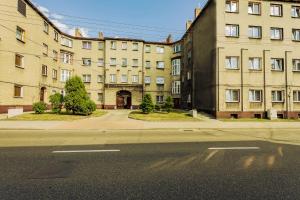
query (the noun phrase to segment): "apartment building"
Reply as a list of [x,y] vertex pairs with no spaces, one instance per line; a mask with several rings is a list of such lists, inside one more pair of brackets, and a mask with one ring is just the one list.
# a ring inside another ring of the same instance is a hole
[[[214,0],[210,0],[200,13],[196,12],[196,20],[187,23],[187,31],[183,38],[184,57],[182,75],[182,101],[184,106],[188,108],[195,108],[209,112],[220,118],[239,117],[264,118],[269,110],[276,110],[279,118],[298,118],[300,113],[300,72],[300,54],[300,1],[296,0]],[[188,78],[190,72],[192,77],[190,82]]]
[[[49,96],[57,92],[64,94],[64,85],[69,78],[76,75],[81,77],[91,98],[99,108],[114,109],[131,109],[138,108],[145,93],[151,94],[154,101],[159,104],[163,102],[167,96],[173,95],[176,100],[176,105],[180,106],[180,86],[178,82],[180,75],[180,61],[173,62],[179,51],[180,47],[176,46],[176,52],[174,52],[175,46],[170,36],[163,42],[148,42],[143,40],[123,38],[107,38],[101,32],[97,38],[84,38],[78,29],[77,29],[74,37],[63,32],[57,27],[40,11],[28,0],[4,0],[0,3],[5,6],[5,12],[0,11],[0,113],[4,113],[10,108],[23,107],[25,111],[31,110],[34,102],[43,101],[49,104]],[[177,72],[171,71],[174,66]]]

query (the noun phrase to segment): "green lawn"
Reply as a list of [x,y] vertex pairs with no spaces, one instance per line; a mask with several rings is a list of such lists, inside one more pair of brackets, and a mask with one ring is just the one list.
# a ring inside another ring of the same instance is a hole
[[13,121],[71,121],[89,118],[94,117],[100,117],[107,113],[106,112],[102,110],[96,110],[93,114],[89,116],[79,115],[72,115],[65,112],[63,112],[60,114],[56,114],[49,112],[47,112],[43,114],[25,113],[25,114],[17,116],[12,118],[6,119],[4,120]]
[[201,121],[198,119],[196,119],[190,116],[187,112],[181,111],[174,111],[169,113],[165,112],[156,112],[148,114],[144,114],[140,111],[134,111],[129,114],[129,118],[138,120],[151,121]]

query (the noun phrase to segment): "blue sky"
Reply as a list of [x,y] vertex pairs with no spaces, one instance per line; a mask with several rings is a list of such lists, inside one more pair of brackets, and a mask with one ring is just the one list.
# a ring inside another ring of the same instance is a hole
[[[103,31],[106,36],[128,37],[132,37],[150,40],[156,40],[160,41],[167,37],[168,33],[173,33],[175,39],[179,37],[184,30],[186,20],[193,18],[194,12],[194,8],[198,6],[203,0],[33,0],[34,3],[39,5],[43,11],[47,13],[54,21],[67,31],[69,31],[77,26],[82,28],[82,31],[89,36],[96,36],[98,31]],[[82,17],[78,18],[72,16]]]

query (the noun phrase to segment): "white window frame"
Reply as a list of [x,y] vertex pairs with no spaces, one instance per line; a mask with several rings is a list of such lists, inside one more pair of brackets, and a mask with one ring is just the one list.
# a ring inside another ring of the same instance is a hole
[[91,50],[92,48],[92,42],[88,41],[82,41],[82,48],[87,50]]
[[91,83],[91,74],[83,74],[82,77],[84,83]]
[[49,24],[45,21],[44,20],[44,24],[43,31],[47,34],[49,34]]
[[68,64],[72,64],[73,58],[73,54],[68,52],[62,51],[61,54],[61,59],[63,63]]
[[294,59],[292,60],[293,66],[293,71],[300,72],[300,59]]
[[138,51],[139,49],[139,44],[137,43],[133,43],[132,46],[132,50],[134,51]]
[[103,75],[97,75],[97,82],[99,83],[103,83]]
[[48,69],[47,65],[42,65],[42,76],[47,76],[48,74]]
[[294,90],[293,93],[293,102],[299,103],[300,101],[300,90]]
[[146,45],[145,48],[145,53],[151,53],[151,45]]
[[128,78],[127,74],[122,74],[121,77],[121,83],[128,83]]
[[66,69],[61,69],[61,74],[60,78],[61,76],[60,80],[61,82],[65,82],[71,78],[71,71]]
[[117,82],[116,78],[116,74],[110,74],[110,83],[116,83]]
[[262,59],[259,57],[249,57],[249,69],[251,70],[255,70],[260,71],[262,68]]
[[292,29],[292,40],[295,41],[300,41],[300,29]]
[[[273,90],[272,92],[271,90],[272,103],[283,103],[284,101],[284,91],[282,90]],[[281,99],[278,98],[281,97]],[[280,94],[282,95],[279,95]]]
[[17,25],[16,32],[16,39],[22,42],[25,42],[25,30],[22,28],[18,26]]
[[275,27],[271,27],[270,30],[270,38],[273,40],[283,40],[283,28]]
[[291,9],[291,17],[294,18],[300,18],[300,6],[292,6]]
[[82,65],[85,66],[91,66],[92,65],[92,61],[91,58],[82,58]]
[[112,50],[116,50],[117,48],[117,42],[115,41],[110,41],[110,46]]
[[172,94],[176,95],[180,95],[181,91],[181,82],[179,81],[173,81],[172,86]]
[[128,62],[127,58],[122,58],[122,67],[127,67],[128,66]]
[[249,2],[248,5],[248,14],[253,15],[261,15],[261,3],[257,2]]
[[138,83],[139,81],[139,76],[137,75],[132,75],[132,83]]
[[165,50],[163,46],[157,46],[156,48],[156,52],[159,54],[164,54]]
[[52,79],[55,79],[56,80],[58,75],[58,71],[56,69],[52,69]]
[[62,35],[61,40],[61,45],[64,46],[71,48],[73,47],[73,41],[70,39],[66,37],[63,37]]
[[260,26],[249,26],[248,29],[248,37],[252,39],[261,39],[262,35],[262,27]]
[[239,37],[239,25],[237,24],[226,24],[225,29],[225,36],[228,37]]
[[157,67],[156,65],[157,69],[165,69],[165,62],[163,61],[157,61]]
[[[240,101],[240,90],[238,89],[229,89],[225,90],[225,97],[226,103],[239,103]],[[236,93],[236,97],[235,95],[234,93]],[[235,99],[236,98],[238,99]]]
[[274,71],[284,71],[284,59],[280,58],[271,58],[271,70]]
[[151,84],[151,77],[150,76],[146,76],[144,81],[146,85],[147,83],[148,85]]
[[138,67],[139,65],[139,60],[137,59],[132,59],[132,67]]
[[181,72],[181,59],[175,59],[173,60],[172,61],[172,75],[175,76],[179,76]]
[[252,103],[261,103],[262,101],[262,90],[256,90],[253,89],[249,90],[249,102]]
[[116,58],[110,58],[110,66],[116,66],[117,65],[117,61]]
[[226,56],[225,61],[225,68],[227,69],[234,70],[238,70],[239,68],[239,57],[237,56]]
[[283,8],[281,4],[270,4],[270,16],[281,17],[283,16],[282,8],[283,10]]
[[98,67],[104,67],[105,63],[104,64],[104,59],[103,58],[99,58],[98,61]]
[[225,11],[231,13],[237,13],[239,10],[239,2],[236,0],[226,0],[225,7]]
[[164,96],[162,95],[157,95],[156,98],[156,102],[157,104],[161,104],[164,103]]
[[165,83],[165,78],[163,77],[157,77],[156,80],[156,84],[159,85],[164,85]]
[[181,44],[175,44],[174,47],[173,51],[174,49],[174,53],[178,53],[182,51],[182,49],[180,48],[182,48]]
[[128,43],[126,42],[122,42],[121,48],[123,49],[121,50],[127,50],[128,48]]

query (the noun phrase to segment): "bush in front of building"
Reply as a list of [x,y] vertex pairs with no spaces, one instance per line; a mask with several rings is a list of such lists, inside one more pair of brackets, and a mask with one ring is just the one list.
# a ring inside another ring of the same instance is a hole
[[144,114],[148,114],[154,111],[154,103],[153,105],[152,99],[150,94],[146,94],[144,97],[142,102],[140,106],[141,109]]
[[155,104],[155,111],[160,112],[161,110],[161,105],[157,104]]
[[65,107],[68,112],[72,112],[74,114],[89,115],[93,113],[96,109],[96,105],[90,98],[85,88],[85,86],[80,77],[76,76],[74,77],[73,77],[67,81],[65,87],[66,95],[64,98],[64,103]]
[[37,102],[33,104],[33,111],[37,114],[43,114],[47,109],[47,104],[43,102]]
[[170,96],[168,96],[165,102],[163,108],[164,106],[164,108],[169,114],[171,112],[174,107],[173,98]]
[[58,93],[56,93],[54,94],[49,97],[52,108],[52,112],[55,113],[61,113],[61,111],[63,107],[63,103],[64,99],[62,94]]

